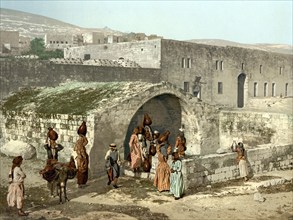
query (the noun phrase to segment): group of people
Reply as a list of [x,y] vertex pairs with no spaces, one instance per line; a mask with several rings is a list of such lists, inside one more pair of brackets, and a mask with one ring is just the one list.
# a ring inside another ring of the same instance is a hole
[[[154,155],[158,158],[158,165],[156,171],[154,182],[154,186],[158,189],[159,192],[168,191],[174,195],[175,199],[179,199],[183,195],[184,191],[183,177],[181,172],[182,166],[181,158],[184,158],[186,147],[186,141],[184,136],[183,129],[180,129],[180,133],[176,139],[176,143],[173,152],[168,140],[170,133],[168,130],[161,134],[157,131],[153,132],[151,126],[152,122],[147,112],[144,116],[143,125],[135,128],[129,142],[131,163],[131,167],[136,172],[143,168],[144,171],[149,172],[151,167],[151,160]],[[9,175],[9,185],[7,197],[8,206],[12,207],[17,206],[19,216],[24,216],[29,215],[23,211],[24,189],[24,179],[27,177],[21,168],[23,158],[20,156],[13,158],[11,169]],[[79,137],[74,146],[75,160],[77,167],[77,185],[80,189],[85,186],[88,180],[88,173],[89,157],[86,150],[86,146],[88,143],[86,136],[87,130],[86,123],[84,120],[77,131]],[[54,165],[58,163],[58,154],[64,147],[56,142],[58,138],[58,134],[53,128],[49,127],[44,147],[47,153],[47,162],[45,168],[40,172],[46,180],[50,181],[50,170],[54,169]],[[105,166],[108,177],[108,185],[112,185],[114,188],[118,188],[117,184],[120,173],[120,155],[115,143],[111,143],[105,157]],[[167,162],[170,155],[173,160],[170,168]]]
[[[86,137],[87,129],[86,123],[84,120],[81,125],[79,127],[77,131],[79,137],[75,144],[73,149],[74,149],[75,154],[74,159],[77,165],[77,186],[78,188],[82,188],[87,185],[86,184],[88,180],[88,173],[89,157],[86,150],[86,146],[88,143],[88,141]],[[56,141],[58,139],[58,135],[56,131],[52,130],[54,129],[50,127],[49,126],[46,140],[46,144],[44,146],[47,152],[47,162],[46,167],[42,170],[44,171],[45,169],[45,172],[41,172],[44,178],[48,181],[50,181],[50,178],[45,178],[46,174],[46,172],[51,170],[54,169],[55,164],[59,163],[58,162],[58,152],[62,150],[63,148],[62,144],[57,144]]]
[[[149,115],[145,112],[143,121],[141,126],[135,127],[129,141],[130,154],[131,166],[134,172],[139,171],[142,167],[145,172],[150,172],[152,157],[156,156],[158,160],[158,164],[156,170],[154,181],[154,185],[159,192],[168,191],[174,195],[175,199],[178,199],[183,196],[184,190],[182,171],[181,173],[182,165],[181,159],[183,159],[185,155],[186,147],[186,140],[184,136],[184,129],[182,128],[179,129],[180,132],[176,139],[176,142],[173,151],[171,145],[168,140],[171,131],[167,130],[161,134],[158,130],[153,132],[151,127],[152,121]],[[167,163],[169,156],[172,156],[173,161],[171,167]]]

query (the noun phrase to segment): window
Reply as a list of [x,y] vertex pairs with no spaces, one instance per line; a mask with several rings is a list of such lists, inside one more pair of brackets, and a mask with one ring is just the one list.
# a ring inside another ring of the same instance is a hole
[[182,65],[181,63],[183,69],[184,68],[186,67],[186,62],[185,58],[182,58]]
[[259,70],[261,74],[262,72],[262,67],[264,66],[260,65],[260,69]]
[[264,97],[268,96],[267,95],[268,84],[266,83],[264,83]]
[[222,82],[218,82],[218,94],[223,94],[223,83]]
[[286,83],[285,86],[285,96],[288,96],[288,83]]
[[187,58],[187,68],[191,68],[191,58]]
[[275,97],[276,95],[276,84],[274,83],[272,83],[272,97]]
[[84,54],[84,60],[90,60],[90,54]]
[[280,67],[279,70],[279,71],[280,76],[283,72],[283,67]]
[[256,82],[254,82],[254,97],[257,97],[258,95],[258,83]]
[[185,92],[189,92],[189,82],[184,82],[184,90]]
[[224,62],[222,61],[221,60],[220,65],[221,70],[225,69],[224,68]]
[[244,69],[244,63],[242,63],[241,68],[243,71]]
[[218,70],[219,62],[220,61],[216,60],[216,70]]

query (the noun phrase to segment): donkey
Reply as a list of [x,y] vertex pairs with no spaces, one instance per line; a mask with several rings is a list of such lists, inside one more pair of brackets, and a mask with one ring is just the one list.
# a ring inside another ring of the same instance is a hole
[[61,163],[56,161],[52,161],[54,162],[48,160],[47,163],[46,167],[39,173],[43,175],[43,178],[47,180],[48,182],[48,187],[50,191],[51,196],[54,197],[54,192],[56,188],[56,193],[59,197],[59,202],[60,204],[70,200],[67,198],[66,188],[67,180],[69,179],[73,179],[76,175],[77,170],[75,164],[73,157],[71,157],[69,163]]

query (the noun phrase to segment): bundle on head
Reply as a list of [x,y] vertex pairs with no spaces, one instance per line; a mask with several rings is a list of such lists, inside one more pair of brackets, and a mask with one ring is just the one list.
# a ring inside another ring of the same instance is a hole
[[49,130],[47,134],[47,135],[50,139],[51,140],[57,141],[56,140],[58,139],[58,135],[56,131],[52,130],[54,129],[50,127],[47,129]]
[[148,114],[149,113],[145,113],[144,116],[143,122],[143,126],[148,125],[150,126],[152,124],[152,120]]
[[165,142],[167,141],[170,134],[170,130],[169,132],[168,130],[166,131],[160,135],[159,140],[160,143]]
[[139,126],[138,129],[138,134],[143,134],[144,135],[145,134],[145,130],[143,126]]
[[87,132],[87,128],[86,123],[84,120],[78,129],[77,133],[80,134],[84,135],[85,136]]

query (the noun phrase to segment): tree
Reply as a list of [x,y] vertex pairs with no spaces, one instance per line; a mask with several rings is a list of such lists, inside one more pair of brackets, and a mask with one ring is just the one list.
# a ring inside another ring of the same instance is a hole
[[30,54],[39,55],[37,56],[41,57],[43,53],[44,55],[45,50],[45,46],[44,39],[40,38],[36,38],[32,40],[30,44]]
[[36,55],[40,58],[38,59],[47,60],[51,58],[62,58],[64,57],[64,53],[63,50],[57,49],[53,51],[52,50],[48,51],[46,50],[45,46],[44,39],[40,38],[36,38],[32,40],[30,44],[30,50],[28,53],[24,53],[27,55],[31,54]]

